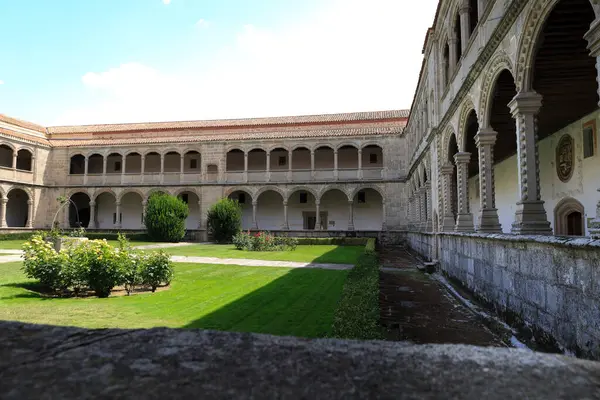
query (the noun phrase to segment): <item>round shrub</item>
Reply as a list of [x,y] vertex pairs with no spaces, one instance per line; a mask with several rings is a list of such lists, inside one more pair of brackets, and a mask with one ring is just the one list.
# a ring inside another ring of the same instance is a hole
[[114,287],[122,283],[123,279],[119,256],[115,249],[105,241],[97,240],[99,241],[89,241],[77,247],[77,250],[85,251],[88,264],[88,287],[93,290],[98,297],[103,298],[108,297]]
[[66,289],[70,284],[70,280],[68,274],[64,274],[63,267],[68,261],[68,254],[64,251],[56,252],[52,244],[48,242],[40,235],[33,235],[30,240],[23,245],[23,269],[25,274],[28,278],[37,279],[44,286],[54,291]]
[[227,198],[223,198],[209,208],[207,218],[208,228],[213,237],[213,240],[219,243],[231,243],[235,235],[239,233],[241,229],[242,215],[242,209],[237,201]]
[[188,205],[178,197],[162,193],[157,193],[150,196],[146,208],[145,219],[145,223],[149,237],[154,241],[167,242],[179,242],[185,237],[185,222],[189,212]]
[[153,253],[144,255],[140,263],[140,271],[141,283],[144,285],[150,286],[153,292],[155,292],[157,287],[162,284],[169,285],[174,275],[173,267],[168,254],[161,250]]

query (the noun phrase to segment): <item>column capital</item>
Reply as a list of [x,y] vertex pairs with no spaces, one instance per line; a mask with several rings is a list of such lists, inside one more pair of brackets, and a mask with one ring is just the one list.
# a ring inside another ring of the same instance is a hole
[[33,200],[29,199],[28,201],[27,199],[27,204],[30,205],[34,204],[33,203]]
[[255,205],[256,207],[258,203],[257,200],[253,200],[252,203],[253,208]]
[[514,119],[518,114],[528,114],[533,115],[537,114],[541,107],[542,103],[543,96],[534,91],[527,92],[520,92],[509,102],[508,106]]
[[451,35],[448,39],[449,46],[450,45],[456,45],[457,41],[458,43],[458,38],[453,35]]
[[496,142],[497,132],[491,128],[481,128],[475,136],[476,147],[479,147],[487,145],[493,146]]
[[142,206],[145,207],[147,204],[147,200],[143,200],[142,202]]
[[470,12],[470,7],[468,3],[463,2],[459,7],[459,9],[458,11],[460,15],[467,14]]
[[454,159],[457,164],[468,164],[470,160],[471,156],[471,153],[467,152],[459,152],[454,155]]
[[440,168],[440,171],[442,175],[451,175],[454,171],[454,165],[447,163]]
[[122,206],[121,205],[121,201],[116,201],[115,205],[118,207]]
[[1,198],[0,201],[2,204],[7,204],[8,200],[8,198]]
[[352,200],[348,200],[348,204],[351,205],[352,205],[354,201]]
[[284,206],[288,206],[288,201],[286,200],[284,200],[283,203]]
[[315,205],[319,206],[320,204],[320,200],[316,199],[318,200],[315,200]]
[[587,49],[589,50],[592,57],[596,57],[600,56],[600,19],[596,19],[592,24],[588,32],[584,36],[584,38],[588,43]]
[[90,201],[89,204],[90,207],[94,207],[96,206],[96,202],[94,201]]

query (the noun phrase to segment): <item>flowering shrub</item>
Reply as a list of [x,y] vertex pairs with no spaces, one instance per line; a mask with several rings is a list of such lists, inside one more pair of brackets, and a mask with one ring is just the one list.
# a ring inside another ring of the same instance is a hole
[[110,246],[105,240],[96,240],[84,241],[75,246],[71,246],[58,252],[54,250],[52,244],[44,240],[43,235],[32,235],[31,240],[23,245],[24,271],[29,278],[37,279],[50,290],[61,293],[71,291],[76,295],[92,289],[98,297],[108,297],[115,286],[124,286],[129,295],[138,285],[148,286],[154,292],[160,284],[169,284],[173,276],[173,268],[168,255],[162,251],[151,253],[139,253],[134,251],[124,236],[119,236],[119,247]]
[[272,251],[295,250],[299,241],[295,238],[285,237],[276,237],[266,232],[251,233],[248,231],[246,232],[241,232],[235,235],[233,239],[234,244],[238,250],[257,251]]

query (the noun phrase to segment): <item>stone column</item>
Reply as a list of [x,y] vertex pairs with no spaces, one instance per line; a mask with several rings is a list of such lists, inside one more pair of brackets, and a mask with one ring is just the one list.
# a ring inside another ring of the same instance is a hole
[[320,200],[315,200],[316,214],[315,230],[320,230],[321,221],[320,218]]
[[147,200],[143,200],[142,203],[142,217],[141,215],[142,221],[142,225],[145,226],[145,215],[147,203]]
[[144,182],[145,166],[145,154],[142,154],[141,157],[141,180],[142,184]]
[[283,230],[289,230],[288,213],[288,201],[286,200],[283,201],[284,213],[284,223],[282,227]]
[[487,5],[487,1],[490,1],[488,0],[477,0],[478,12],[478,19],[480,20]]
[[431,183],[426,181],[425,186],[425,202],[427,213],[425,227],[425,231],[430,233],[433,229],[432,219],[432,210],[431,187]]
[[337,180],[338,178],[338,149],[334,150],[334,180]]
[[350,231],[352,231],[355,229],[354,226],[354,217],[353,200],[349,200],[348,203],[349,211],[348,228],[346,228]]
[[160,154],[160,183],[163,184],[164,182],[164,166],[165,154]]
[[84,159],[84,181],[83,179],[84,184],[87,184],[88,180],[89,163],[89,159],[88,156],[85,156]]
[[33,200],[29,199],[27,202],[28,206],[28,211],[27,228],[33,228],[33,221],[34,217],[33,212]]
[[419,190],[419,195],[418,199],[420,208],[420,217],[419,215],[420,222],[419,227],[421,231],[424,231],[426,227],[427,215],[426,193],[426,189],[423,185]]
[[413,195],[414,213],[414,225],[416,230],[420,229],[421,218],[421,214],[420,193],[420,189],[416,189],[415,194]]
[[120,229],[121,227],[121,220],[120,216],[121,212],[121,203],[122,202],[118,201],[116,203],[116,216],[115,221],[116,221],[114,225],[116,229]]
[[257,201],[252,201],[252,229],[254,230],[258,230],[257,219]]
[[458,152],[454,157],[457,168],[457,186],[458,200],[457,219],[455,229],[456,232],[471,232],[474,230],[472,214],[470,212],[469,201],[468,178],[468,167],[471,156],[471,154],[467,152]]
[[266,152],[266,180],[268,183],[271,179],[270,164],[270,152]]
[[107,160],[108,156],[103,156],[103,183],[106,183],[107,163]]
[[362,161],[362,149],[359,148],[358,151],[358,179],[362,179],[363,178]]
[[[600,83],[600,20],[598,17],[591,25],[590,29],[584,36],[584,38],[588,43],[587,49],[590,51],[590,56],[596,59],[597,78],[597,82]],[[600,86],[597,87],[598,94],[600,97]],[[598,104],[600,105],[600,100]]]
[[184,178],[185,160],[185,154],[180,154],[180,183],[183,183],[185,178]]
[[1,206],[0,215],[0,227],[2,228],[6,228],[7,226],[6,218],[7,208],[8,199],[6,198],[1,198],[0,201]]
[[33,183],[37,183],[37,167],[36,160],[37,148],[35,152],[33,155],[32,154],[31,161],[32,175],[33,179]]
[[15,170],[16,170],[17,166],[17,161],[18,155],[17,151],[13,151],[12,169]]
[[311,149],[311,179],[314,179],[315,177],[315,151]]
[[386,205],[385,198],[382,198],[382,231],[387,231],[387,225],[386,218],[387,220]]
[[496,141],[497,132],[490,128],[482,128],[475,137],[475,141],[478,149],[479,159],[479,179],[480,207],[477,230],[478,232],[491,233],[501,233],[502,231],[495,205],[495,189],[494,168],[493,147]]
[[293,179],[292,165],[293,159],[293,150],[291,151],[289,151],[288,155],[289,159],[288,162],[288,167],[287,178],[288,182],[291,182]]
[[96,229],[96,223],[95,208],[96,204],[94,201],[90,201],[89,203],[90,211],[90,218],[88,226],[88,229]]
[[448,70],[449,72],[447,82],[444,83],[447,85],[451,82],[452,78],[453,75],[456,69],[456,65],[458,61],[457,57],[458,57],[456,49],[456,45],[458,40],[458,38],[457,38],[453,36],[449,39],[449,46],[450,50],[449,59],[449,66]]
[[454,169],[454,165],[448,163],[440,168],[440,173],[442,177],[443,191],[443,220],[441,228],[440,226],[442,232],[446,232],[453,231],[455,227],[455,218],[452,207],[452,181]]
[[121,180],[121,184],[124,184],[125,182],[126,161],[126,156],[122,156],[122,161]]
[[243,177],[243,181],[247,183],[248,181],[248,153],[246,152],[244,152],[244,168]]
[[517,151],[520,197],[515,214],[515,221],[512,226],[512,234],[552,234],[552,230],[548,221],[543,202],[541,198],[539,171],[539,162],[537,128],[536,116],[542,104],[542,96],[534,92],[520,92],[509,104],[511,112],[516,121],[517,137]]
[[206,229],[204,220],[204,216],[205,214],[202,209],[202,201],[200,198],[197,203],[198,205],[199,214],[198,229],[200,230],[204,230]]
[[470,8],[468,2],[463,2],[459,9],[460,20],[461,26],[461,44],[462,54],[466,53],[466,49],[469,41],[470,19]]

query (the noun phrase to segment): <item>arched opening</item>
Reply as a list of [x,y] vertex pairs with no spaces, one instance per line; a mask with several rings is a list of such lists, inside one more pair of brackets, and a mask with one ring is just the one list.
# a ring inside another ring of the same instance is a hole
[[153,174],[160,173],[161,169],[161,158],[159,152],[150,152],[145,154],[144,159],[145,157],[144,164],[144,174]]
[[125,160],[125,174],[141,174],[141,162],[142,158],[141,153],[133,152],[126,155]]
[[200,173],[201,169],[201,154],[197,151],[189,151],[184,154],[184,173]]
[[344,231],[349,229],[349,208],[348,197],[345,193],[338,189],[330,189],[321,196],[320,206],[321,216],[321,230]]
[[532,76],[533,89],[543,96],[543,104],[538,116],[538,137],[542,140],[574,122],[595,111],[598,107],[596,59],[590,56],[584,36],[595,19],[595,14],[589,0],[561,0],[553,9],[545,22],[543,29],[537,40],[535,57],[531,72]]
[[358,148],[354,146],[350,145],[346,145],[339,148],[338,153],[338,173],[339,179],[356,179],[358,176],[358,166],[359,162],[358,157]]
[[450,50],[449,43],[444,44],[443,57],[443,77],[442,88],[444,88],[449,84],[450,74],[450,64],[449,60]]
[[14,150],[9,146],[3,144],[1,145],[0,146],[0,167],[8,168],[12,168],[13,166],[13,158]]
[[117,153],[112,153],[108,155],[107,160],[107,164],[106,173],[109,174],[121,174],[122,172],[122,163],[123,157],[121,154]]
[[304,147],[298,147],[292,151],[292,157],[291,161],[292,167],[292,180],[296,182],[301,181],[306,181],[310,180],[311,176],[311,152],[308,148]]
[[477,115],[474,109],[472,110],[467,117],[465,128],[465,144],[466,152],[470,153],[470,160],[468,166],[468,179],[467,181],[469,197],[468,199],[470,212],[473,216],[474,226],[478,226],[478,218],[480,205],[479,180],[479,154],[475,139],[475,137],[479,131],[479,125]]
[[88,175],[92,174],[99,175],[103,174],[103,166],[104,158],[102,155],[98,154],[93,154],[88,157]]
[[332,170],[334,167],[334,151],[331,147],[325,146],[319,146],[315,151],[315,170]]
[[554,235],[575,236],[585,236],[585,224],[584,219],[585,211],[583,205],[575,199],[571,198],[565,198],[558,203],[554,211]]
[[258,228],[261,230],[279,230],[283,228],[285,224],[283,200],[283,196],[279,192],[272,190],[266,190],[259,195],[257,199],[257,216],[256,216]]
[[70,162],[69,173],[72,175],[83,175],[85,172],[85,158],[82,154],[79,154],[75,155],[70,158]]
[[470,24],[469,31],[469,36],[471,37],[475,31],[476,27],[478,24],[479,15],[478,2],[480,0],[469,0],[469,20]]
[[174,151],[170,151],[165,154],[164,159],[164,173],[177,173],[181,172],[181,156],[178,152]]
[[248,171],[266,171],[266,152],[262,149],[253,149],[248,152]]
[[459,15],[458,11],[455,17],[454,32],[455,43],[456,61],[458,63],[462,56],[462,51],[461,24],[460,13]]
[[287,172],[290,166],[289,163],[289,154],[287,149],[281,148],[275,148],[269,152],[270,161],[271,181],[274,182],[282,182],[287,180]]
[[248,230],[252,229],[253,221],[253,212],[252,199],[251,195],[247,192],[243,191],[235,191],[228,196],[228,197],[233,200],[237,201],[242,209],[242,230]]
[[244,171],[244,151],[237,149],[232,149],[227,153],[226,158],[226,172],[240,172]]
[[363,179],[382,179],[383,163],[383,150],[380,146],[376,145],[369,145],[362,148],[362,159]]
[[17,158],[16,167],[18,170],[27,171],[32,171],[32,154],[29,150],[23,149],[22,149],[17,152]]
[[493,148],[494,164],[493,169],[495,180],[495,188],[494,193],[495,197],[491,206],[497,208],[498,216],[503,232],[509,233],[515,214],[516,203],[519,199],[518,172],[516,156],[517,150],[516,122],[512,115],[508,105],[517,94],[516,87],[512,74],[507,70],[503,70],[498,76],[493,89],[488,113],[490,126],[497,134],[495,144]]
[[201,214],[199,201],[199,197],[196,193],[189,191],[184,191],[177,195],[180,199],[188,205],[189,212],[186,221],[186,230],[198,230],[200,227],[200,214]]
[[378,191],[371,188],[366,188],[358,191],[353,198],[353,211],[354,229],[361,231],[378,231],[382,230],[383,222],[383,199],[381,195]]
[[459,151],[456,139],[456,137],[453,133],[450,138],[448,150],[447,160],[453,167],[452,178],[449,185],[450,194],[449,198],[450,202],[450,207],[454,221],[456,222],[457,215],[458,211],[458,202],[457,179],[457,169],[454,157]]
[[105,192],[98,195],[95,200],[96,206],[95,211],[96,215],[95,220],[97,229],[110,229],[114,228],[118,221],[116,213],[116,198],[111,192]]
[[144,225],[143,224],[143,198],[141,194],[131,191],[133,192],[128,192],[121,196],[120,204],[121,221],[120,219],[122,229],[143,229]]
[[23,189],[12,189],[8,194],[8,201],[6,205],[6,222],[8,227],[26,227],[29,216],[29,204],[28,206],[29,196]]
[[316,200],[314,195],[310,191],[299,189],[292,192],[288,198],[288,222],[290,230],[315,230],[316,226]]
[[82,192],[78,192],[70,196],[69,211],[69,226],[72,228],[88,228],[90,220],[90,198],[87,194]]

